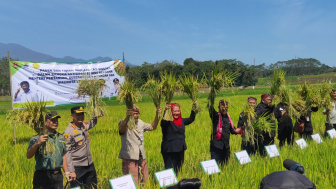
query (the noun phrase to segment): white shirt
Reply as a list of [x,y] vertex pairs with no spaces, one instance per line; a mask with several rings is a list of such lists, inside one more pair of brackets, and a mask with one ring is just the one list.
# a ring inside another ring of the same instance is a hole
[[30,90],[26,93],[22,90],[20,90],[20,92],[18,94],[16,99],[14,99],[14,102],[27,102],[38,101],[39,99],[37,93],[32,91],[33,90],[28,89]]
[[[332,124],[336,124],[336,101],[331,101],[332,107],[332,108],[328,115],[327,116],[326,124],[328,122],[328,118],[330,118]],[[326,109],[324,108],[323,112],[326,112]]]

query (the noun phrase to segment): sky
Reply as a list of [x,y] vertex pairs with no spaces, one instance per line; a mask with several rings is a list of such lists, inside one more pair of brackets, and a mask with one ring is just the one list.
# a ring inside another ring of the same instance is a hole
[[32,50],[60,58],[66,56],[71,56],[76,58],[89,59],[99,56],[107,56],[113,59],[121,59],[124,51],[126,61],[134,65],[140,65],[145,62],[154,63],[161,62],[165,60],[174,61],[180,64],[187,58],[192,58],[199,61],[229,59],[236,59],[250,65],[263,63],[267,65],[296,58],[314,58],[330,66],[336,66],[336,0],[206,0],[79,0],[32,0],[28,1],[16,0],[0,0],[0,43],[16,43],[24,46]]

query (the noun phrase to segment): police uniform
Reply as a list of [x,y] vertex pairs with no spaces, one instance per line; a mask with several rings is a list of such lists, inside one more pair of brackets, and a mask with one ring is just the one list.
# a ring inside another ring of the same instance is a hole
[[[76,181],[73,181],[70,183],[71,187],[76,187],[81,185],[87,188],[92,188],[92,187],[96,188],[97,181],[97,177],[90,150],[89,130],[95,126],[97,122],[97,118],[93,118],[88,122],[83,122],[82,126],[78,127],[71,122],[66,129],[64,133],[64,136],[66,140],[67,151],[66,156],[67,161],[68,171],[71,172],[75,171],[76,175]],[[84,112],[84,108],[80,106],[71,109],[72,114],[75,113],[80,113]]]
[[[67,152],[65,143],[65,139],[63,135],[57,132],[53,133],[49,133],[48,136],[47,142],[52,145],[55,149],[55,151],[50,153],[45,153],[45,145],[40,145],[37,150],[35,155],[35,159],[36,163],[33,181],[33,188],[46,189],[63,189],[63,175],[61,169],[63,165],[63,155]],[[29,143],[28,150],[39,140],[40,135],[36,135],[31,138]],[[51,117],[46,116],[47,119],[60,118],[60,116],[55,112],[53,116]]]

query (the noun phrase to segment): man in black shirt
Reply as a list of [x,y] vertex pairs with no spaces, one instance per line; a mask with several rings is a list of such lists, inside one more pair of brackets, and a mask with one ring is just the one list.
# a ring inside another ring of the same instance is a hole
[[265,94],[261,95],[261,103],[259,103],[255,109],[257,117],[258,120],[261,117],[267,117],[267,119],[274,127],[274,129],[271,130],[271,133],[264,132],[260,133],[259,132],[260,136],[258,138],[258,148],[260,155],[266,155],[265,146],[274,144],[274,138],[276,133],[275,129],[275,123],[274,116],[273,112],[275,107],[271,104],[272,102],[272,100],[269,94]]
[[230,156],[230,147],[229,143],[230,139],[230,133],[233,134],[238,134],[242,132],[240,128],[236,129],[235,128],[232,123],[232,121],[228,113],[227,114],[228,108],[228,102],[225,100],[221,100],[220,99],[218,108],[219,110],[217,113],[212,105],[210,105],[209,110],[209,114],[212,121],[212,131],[210,145],[211,159],[215,159],[218,164],[221,164],[226,163]]

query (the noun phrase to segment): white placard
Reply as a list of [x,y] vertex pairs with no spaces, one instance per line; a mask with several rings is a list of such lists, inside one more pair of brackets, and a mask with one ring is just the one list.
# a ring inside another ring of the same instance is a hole
[[280,155],[278,150],[276,146],[277,145],[268,145],[270,146],[265,146],[266,151],[268,154],[270,158],[275,157]]
[[160,185],[161,188],[167,186],[174,184],[178,183],[177,182],[177,180],[173,169],[168,169],[163,171],[157,172],[156,171],[155,176]]
[[220,171],[220,170],[217,163],[213,158],[212,160],[204,161],[200,163],[202,168],[204,171],[206,173],[210,175],[215,173],[219,173]]
[[296,141],[295,141],[300,148],[303,149],[307,147],[308,146],[306,142],[302,137],[301,139],[300,139]]
[[328,130],[327,132],[330,137],[330,138],[334,139],[332,138],[336,138],[336,133],[335,129],[330,129],[332,130]]
[[318,143],[322,143],[323,142],[319,134],[317,133],[318,134],[311,135],[312,139]]
[[241,164],[245,164],[251,162],[251,160],[246,150],[243,150],[243,151],[235,153],[235,155],[237,159],[240,163]]
[[110,179],[109,181],[112,189],[137,189],[136,185],[131,174],[129,174],[127,175],[113,179]]

